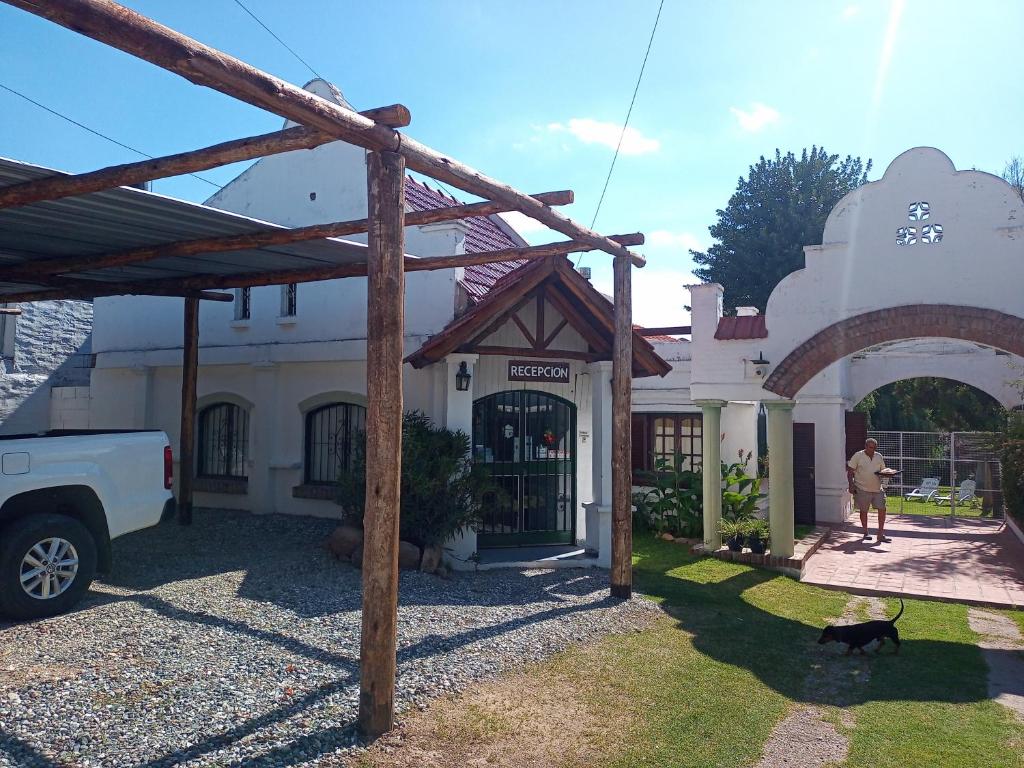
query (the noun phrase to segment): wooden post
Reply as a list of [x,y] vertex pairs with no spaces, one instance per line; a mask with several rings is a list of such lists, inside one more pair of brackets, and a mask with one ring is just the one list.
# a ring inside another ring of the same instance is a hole
[[362,570],[363,589],[360,675],[359,728],[365,739],[373,740],[393,728],[396,667],[399,525],[403,398],[402,375],[404,345],[404,189],[405,161],[399,153],[370,151],[367,156],[369,232],[368,249],[367,346],[366,489]]
[[199,297],[189,297],[184,299],[184,318],[180,437],[179,450],[178,511],[178,520],[181,525],[190,525],[192,521],[194,463],[197,379],[198,363],[198,333]]
[[632,370],[632,343],[631,260],[624,256],[616,256],[613,261],[614,279],[614,331],[612,385],[612,496],[611,596],[629,600],[632,590],[632,553],[631,402]]

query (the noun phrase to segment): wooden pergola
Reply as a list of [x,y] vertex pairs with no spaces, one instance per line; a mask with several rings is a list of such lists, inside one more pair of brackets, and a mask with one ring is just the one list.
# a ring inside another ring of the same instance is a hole
[[[359,727],[366,738],[374,739],[393,726],[396,663],[396,645],[405,273],[598,250],[613,256],[614,293],[611,595],[621,598],[631,597],[631,520],[630,425],[632,366],[631,268],[645,263],[627,247],[644,243],[642,234],[607,237],[578,224],[551,207],[573,201],[569,191],[528,195],[417,142],[396,129],[410,124],[409,110],[399,105],[357,113],[319,97],[108,0],[2,0],[12,5],[223,93],[298,123],[297,127],[174,155],[73,175],[53,175],[0,187],[0,224],[5,210],[38,206],[43,216],[52,202],[241,161],[341,140],[367,150],[368,219],[294,228],[263,226],[258,231],[146,244],[99,253],[35,253],[22,251],[0,262],[0,302],[25,302],[49,299],[86,299],[114,295],[184,296],[183,367],[178,505],[180,523],[191,521],[200,299],[230,301],[219,289],[316,281],[352,276],[368,276],[366,467]],[[445,257],[415,258],[404,254],[404,227],[517,210],[565,236],[567,240],[544,245]],[[368,234],[368,246],[328,240],[349,250],[363,248],[366,256],[356,261],[277,268],[248,264],[234,272],[202,265],[213,254],[262,254],[261,250],[360,233]],[[485,200],[481,202],[412,213],[405,212],[404,183],[406,169],[417,171]],[[156,268],[189,257],[194,261],[187,274],[168,274]]]

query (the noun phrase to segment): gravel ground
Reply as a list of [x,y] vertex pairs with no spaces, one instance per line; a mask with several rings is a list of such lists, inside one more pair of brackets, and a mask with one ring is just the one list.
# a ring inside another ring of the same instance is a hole
[[[168,524],[115,541],[115,573],[96,583],[79,609],[68,615],[17,625],[0,623],[0,766],[264,766],[337,765],[358,746],[352,725],[357,708],[360,583],[358,570],[333,560],[320,545],[335,523],[319,519],[199,510],[191,529]],[[422,706],[432,697],[609,633],[642,628],[659,613],[653,604],[639,598],[624,604],[607,597],[607,572],[584,570],[460,573],[447,580],[415,572],[402,574],[399,616],[399,708]]]

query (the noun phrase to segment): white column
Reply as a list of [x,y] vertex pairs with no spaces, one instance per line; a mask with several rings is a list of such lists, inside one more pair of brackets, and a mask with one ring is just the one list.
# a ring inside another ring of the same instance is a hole
[[[451,354],[444,358],[446,389],[445,427],[452,430],[460,430],[467,434],[472,442],[472,419],[474,396],[474,382],[471,377],[468,391],[457,391],[456,375],[459,371],[461,363],[466,363],[466,372],[473,376],[478,355],[474,354]],[[445,549],[450,553],[452,566],[461,569],[474,567],[469,559],[477,550],[477,532],[467,527],[462,530],[460,535],[453,536],[445,545]],[[470,450],[474,449],[471,443]]]
[[611,561],[611,510],[612,478],[611,462],[612,446],[612,418],[611,395],[612,361],[599,361],[588,365],[591,380],[592,436],[592,478],[591,501],[585,505],[585,524],[586,548],[598,552],[599,564],[609,568]]
[[723,400],[699,400],[695,403],[702,408],[702,447],[703,507],[703,535],[705,551],[715,551],[721,547],[721,537],[718,529],[722,508],[722,488],[720,467],[721,461],[721,412],[728,402]]
[[795,403],[789,400],[766,401],[769,474],[769,518],[771,533],[770,555],[782,557],[792,557],[794,550],[794,499],[793,476],[793,410]]

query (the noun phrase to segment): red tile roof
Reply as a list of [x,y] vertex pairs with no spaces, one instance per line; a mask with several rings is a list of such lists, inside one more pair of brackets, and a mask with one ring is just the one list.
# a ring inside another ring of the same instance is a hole
[[758,315],[749,316],[728,316],[720,318],[714,337],[719,340],[733,340],[766,338],[768,334],[764,315]]
[[[465,246],[468,253],[519,247],[527,245],[510,226],[496,220],[497,216],[480,216],[461,220],[467,227]],[[496,282],[527,262],[523,260],[513,260],[505,262],[465,267],[462,283],[473,303],[477,302],[493,288]],[[419,211],[457,205],[463,202],[412,178],[407,176],[405,186],[406,202],[412,210]]]

